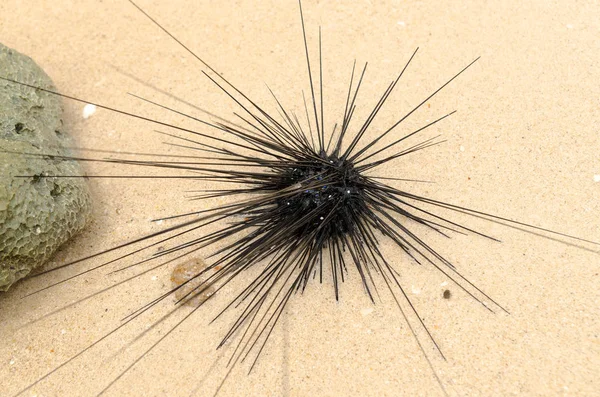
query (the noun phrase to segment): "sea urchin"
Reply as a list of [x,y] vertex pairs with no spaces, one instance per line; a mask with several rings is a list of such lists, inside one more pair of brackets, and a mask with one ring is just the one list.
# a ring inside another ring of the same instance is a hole
[[[230,184],[234,187],[202,192],[193,198],[235,197],[239,200],[212,208],[173,216],[168,219],[191,217],[186,221],[51,270],[63,268],[90,258],[119,251],[118,257],[69,277],[44,289],[124,259],[149,252],[160,245],[166,247],[122,268],[128,268],[152,261],[159,262],[151,270],[219,242],[221,246],[207,258],[212,263],[191,279],[172,289],[130,314],[123,323],[21,391],[29,389],[195,279],[203,281],[179,298],[178,302],[190,300],[210,289],[217,291],[250,267],[260,266],[258,274],[223,310],[234,308],[241,311],[220,345],[240,331],[239,343],[231,357],[234,363],[245,359],[256,346],[257,359],[292,295],[305,289],[310,279],[324,276],[324,268],[329,267],[336,298],[339,294],[339,285],[352,266],[360,276],[366,292],[373,301],[378,282],[383,282],[395,299],[412,332],[416,335],[403,308],[408,306],[437,349],[437,345],[401,284],[398,270],[388,261],[379,246],[382,236],[392,241],[416,262],[429,264],[488,309],[498,304],[459,273],[452,264],[423,240],[415,225],[445,236],[452,232],[485,235],[433,212],[435,207],[521,228],[583,241],[574,237],[414,194],[388,185],[383,181],[398,179],[373,176],[369,172],[386,163],[438,144],[438,136],[406,146],[407,140],[451,115],[446,114],[411,132],[389,142],[382,143],[405,120],[476,61],[470,63],[388,128],[375,133],[376,138],[365,142],[368,130],[418,51],[412,54],[397,77],[388,86],[369,115],[358,127],[353,123],[356,102],[367,68],[366,64],[359,73],[353,65],[343,115],[336,126],[328,130],[324,121],[321,37],[319,33],[319,102],[316,95],[303,19],[302,24],[311,95],[310,106],[304,99],[305,121],[283,107],[273,93],[281,117],[275,118],[238,89],[140,9],[149,18],[201,62],[209,72],[202,72],[244,111],[234,122],[216,116],[207,121],[137,96],[141,100],[200,123],[217,131],[212,135],[99,104],[95,106],[179,131],[180,135],[166,134],[177,140],[176,144],[194,155],[174,156],[178,161],[77,158],[52,156],[56,160],[100,161],[125,166],[151,167],[189,172],[188,178]],[[194,313],[196,307],[150,347],[149,351]],[[230,221],[215,231],[201,234],[202,228],[226,220]],[[37,87],[30,87],[84,103],[91,102]],[[101,394],[138,362],[142,355],[106,387]],[[5,81],[28,86],[24,83],[1,77]],[[21,153],[21,155],[48,156],[47,154]],[[399,304],[401,296],[407,306]],[[47,175],[50,179],[64,176]],[[92,175],[87,177],[116,177]]]

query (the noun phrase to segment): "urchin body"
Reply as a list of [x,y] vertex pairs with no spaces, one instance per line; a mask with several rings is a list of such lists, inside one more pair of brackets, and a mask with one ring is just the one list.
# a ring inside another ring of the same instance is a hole
[[[298,225],[297,237],[302,238],[311,234],[310,230],[318,230],[319,238],[328,241],[354,229],[354,216],[360,216],[365,206],[360,172],[356,171],[352,162],[347,160],[341,160],[337,155],[331,155],[321,152],[317,160],[298,161],[283,169],[277,170],[273,175],[278,181],[277,186],[279,191],[294,188],[300,188],[299,192],[291,196],[277,199],[276,213],[281,214],[280,222],[284,225]],[[311,182],[319,182],[319,186],[311,186]]]

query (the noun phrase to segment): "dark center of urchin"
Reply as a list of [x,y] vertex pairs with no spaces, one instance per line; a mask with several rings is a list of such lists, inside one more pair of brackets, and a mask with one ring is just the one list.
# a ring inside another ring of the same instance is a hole
[[352,231],[366,208],[363,193],[363,179],[351,161],[339,158],[335,155],[322,153],[321,155],[288,163],[285,167],[279,168],[275,171],[276,189],[281,195],[276,201],[278,223],[283,223],[294,230],[294,234],[299,238],[316,237],[321,239],[325,242],[330,239]]

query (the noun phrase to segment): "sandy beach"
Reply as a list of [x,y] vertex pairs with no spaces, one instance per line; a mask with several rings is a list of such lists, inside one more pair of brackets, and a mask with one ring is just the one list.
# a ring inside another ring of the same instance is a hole
[[[118,257],[115,253],[19,283],[0,298],[0,395],[10,397],[55,369],[52,374],[24,392],[23,396],[94,396],[103,391],[106,396],[213,396],[220,387],[218,396],[437,396],[508,396],[591,396],[599,394],[600,342],[600,247],[582,243],[579,247],[446,210],[451,219],[502,241],[497,242],[474,235],[452,234],[451,240],[426,230],[422,236],[469,280],[511,314],[494,307],[489,311],[432,266],[417,264],[385,238],[380,247],[399,272],[401,283],[447,360],[442,358],[413,315],[411,319],[422,350],[384,284],[374,305],[365,294],[358,273],[351,268],[336,303],[330,276],[310,283],[305,292],[294,296],[249,375],[253,355],[230,370],[227,363],[236,346],[236,339],[215,350],[237,316],[229,310],[214,323],[210,322],[259,272],[260,266],[232,282],[171,332],[188,311],[182,310],[158,322],[174,305],[172,297],[104,339],[126,316],[171,289],[170,275],[177,261],[147,272],[151,265],[141,265],[115,273],[117,262],[26,298],[22,296]],[[303,0],[310,55],[317,59],[319,25],[322,31],[325,120],[330,130],[342,115],[353,63],[370,62],[354,117],[363,121],[418,46],[420,50],[369,131],[370,137],[392,124],[478,56],[482,57],[472,67],[402,123],[397,138],[455,109],[457,113],[428,130],[422,139],[440,135],[447,142],[383,166],[376,175],[432,181],[436,183],[388,182],[397,188],[594,241],[600,241],[600,39],[600,4],[594,1],[412,2],[365,0],[353,2]],[[0,4],[0,42],[34,58],[62,93],[208,134],[216,134],[194,121],[136,99],[131,93],[203,118],[202,109],[231,120],[239,109],[201,72],[207,69],[125,0],[3,0]],[[303,113],[302,91],[309,91],[298,4],[294,1],[174,1],[139,0],[139,5],[238,88],[277,114],[268,86],[290,110]],[[229,202],[221,197],[202,202],[189,200],[190,192],[220,188],[218,183],[176,179],[99,179],[88,180],[94,197],[94,219],[84,232],[62,247],[45,270],[174,224],[151,220],[198,210]],[[84,104],[65,100],[64,124],[81,148],[138,153],[187,154],[187,150],[166,144],[174,130],[98,108],[84,118]],[[169,175],[173,172],[97,163],[84,164],[88,175]],[[120,156],[82,151],[89,157]],[[193,254],[207,257],[216,246]],[[210,225],[202,233],[216,231],[220,225]]]

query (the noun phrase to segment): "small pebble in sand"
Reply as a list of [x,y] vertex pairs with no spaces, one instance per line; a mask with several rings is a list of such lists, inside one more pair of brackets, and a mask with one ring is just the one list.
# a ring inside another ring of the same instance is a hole
[[367,316],[373,313],[374,309],[371,307],[360,310],[362,311],[361,312],[361,313],[363,316]]
[[91,104],[86,104],[83,109],[83,117],[84,119],[88,119],[90,117],[95,113],[97,108],[95,105]]
[[[215,288],[211,286],[205,289],[205,285],[198,287],[219,270],[219,266],[203,273],[208,267],[202,258],[198,257],[194,257],[176,266],[172,272],[171,277],[172,287],[175,288],[187,282],[189,282],[174,292],[175,299],[179,300],[185,297],[186,300],[184,304],[194,307],[196,307],[203,303],[215,293]],[[201,273],[203,275],[195,277]],[[191,292],[190,296],[185,296]],[[200,294],[196,293],[202,290]]]
[[446,289],[447,290],[444,290],[443,294],[443,298],[445,299],[449,299],[451,298],[451,294],[450,290]]

